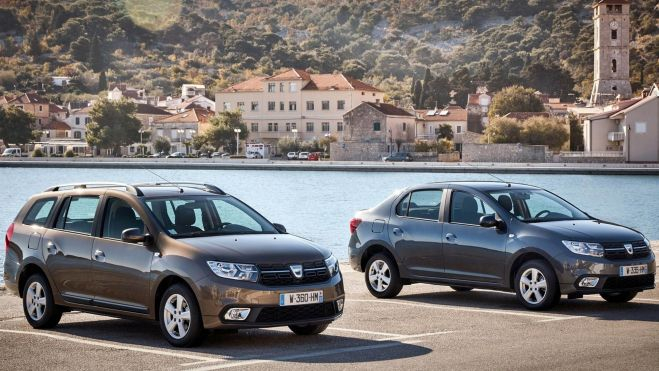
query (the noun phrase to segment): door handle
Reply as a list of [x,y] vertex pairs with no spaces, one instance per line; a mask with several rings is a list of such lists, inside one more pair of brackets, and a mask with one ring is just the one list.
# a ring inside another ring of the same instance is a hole
[[456,235],[455,235],[452,233],[447,233],[445,236],[446,240],[448,241],[452,241],[456,239],[457,239]]
[[96,261],[103,262],[105,261],[105,255],[103,251],[97,249],[94,254],[94,258]]
[[51,241],[50,240],[47,244],[47,251],[49,255],[56,255],[60,250],[57,246],[56,244]]
[[394,229],[392,231],[394,235],[399,236],[403,234],[403,231],[399,228],[392,228]]

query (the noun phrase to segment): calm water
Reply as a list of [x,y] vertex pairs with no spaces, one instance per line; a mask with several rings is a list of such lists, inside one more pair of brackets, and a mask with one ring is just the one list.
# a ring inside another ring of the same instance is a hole
[[[284,224],[290,233],[305,237],[329,248],[342,260],[347,259],[348,223],[355,211],[373,206],[395,190],[410,185],[434,181],[463,180],[493,180],[484,174],[438,174],[412,173],[252,171],[202,170],[157,170],[165,179],[212,183],[249,204],[259,211],[271,221]],[[659,176],[601,176],[579,175],[507,175],[498,175],[508,181],[533,184],[557,193],[594,216],[638,229],[652,240],[659,240],[659,227],[657,216],[659,209]],[[0,236],[4,237],[7,228],[25,202],[32,194],[42,191],[51,185],[82,181],[111,181],[132,183],[161,180],[144,170],[0,168]],[[4,249],[0,249],[0,274],[4,258]]]

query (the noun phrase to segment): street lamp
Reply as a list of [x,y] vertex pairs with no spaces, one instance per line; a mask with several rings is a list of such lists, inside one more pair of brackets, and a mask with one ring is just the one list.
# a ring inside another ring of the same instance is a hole
[[240,142],[239,136],[241,132],[241,129],[239,128],[234,129],[234,131],[236,134],[236,140],[237,144],[236,151],[236,155],[240,154],[239,153],[239,140]]
[[297,150],[297,137],[298,129],[294,128],[290,131],[293,133],[294,137],[294,148],[296,152]]
[[142,129],[139,130],[140,138],[140,143],[141,151],[143,156],[145,155],[144,150],[143,140],[143,136],[144,130]]

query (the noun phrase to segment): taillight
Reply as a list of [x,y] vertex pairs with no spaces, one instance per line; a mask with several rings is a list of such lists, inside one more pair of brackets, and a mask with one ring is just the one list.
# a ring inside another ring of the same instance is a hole
[[358,218],[354,218],[350,220],[350,233],[353,234],[355,233],[362,220]]
[[9,227],[6,233],[5,240],[6,253],[7,252],[8,252],[10,244],[10,242],[13,236],[14,229],[14,225],[12,222]]

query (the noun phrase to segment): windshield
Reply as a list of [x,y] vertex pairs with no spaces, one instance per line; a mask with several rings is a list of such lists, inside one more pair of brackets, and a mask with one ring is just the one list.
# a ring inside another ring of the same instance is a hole
[[514,217],[521,221],[531,223],[540,222],[570,220],[587,220],[591,218],[581,211],[560,198],[544,190],[519,190],[510,189],[506,190],[491,191],[487,193]]
[[156,198],[144,200],[146,205],[169,235],[176,238],[209,236],[214,235],[259,234],[276,234],[277,232],[273,225],[253,210],[238,200],[230,196],[177,196],[173,197]]

